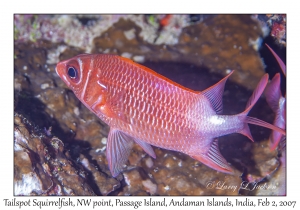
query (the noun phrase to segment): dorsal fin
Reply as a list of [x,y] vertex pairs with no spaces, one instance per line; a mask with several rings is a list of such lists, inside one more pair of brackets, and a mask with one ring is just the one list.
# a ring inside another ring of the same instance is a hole
[[219,82],[203,91],[202,90],[202,94],[206,96],[206,98],[210,101],[212,106],[216,112],[217,114],[221,114],[223,110],[222,95],[223,97],[224,87],[226,82],[228,78],[234,71],[232,71],[225,77],[221,80]]

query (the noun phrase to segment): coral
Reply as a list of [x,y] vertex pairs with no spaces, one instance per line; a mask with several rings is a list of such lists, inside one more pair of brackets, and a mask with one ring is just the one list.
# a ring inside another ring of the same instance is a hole
[[[279,45],[286,46],[286,14],[270,14],[264,15],[260,14],[262,15],[254,15],[253,18],[258,20],[261,26],[261,27],[265,29],[265,36],[269,35],[269,34],[274,38],[275,42]],[[268,31],[266,28],[266,27],[269,29]]]

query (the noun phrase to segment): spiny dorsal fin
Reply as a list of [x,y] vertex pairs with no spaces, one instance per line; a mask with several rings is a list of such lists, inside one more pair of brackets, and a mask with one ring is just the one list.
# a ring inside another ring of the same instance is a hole
[[230,73],[216,84],[203,91],[202,90],[202,94],[206,96],[206,97],[211,103],[212,107],[213,107],[217,114],[221,114],[223,110],[223,105],[222,100],[224,89],[225,84],[228,78],[234,71],[233,71]]

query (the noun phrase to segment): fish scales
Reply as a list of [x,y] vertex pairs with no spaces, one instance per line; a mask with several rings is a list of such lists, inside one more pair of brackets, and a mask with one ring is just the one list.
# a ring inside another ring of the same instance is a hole
[[216,84],[201,92],[188,89],[158,74],[151,70],[128,59],[113,55],[96,54],[96,55],[83,54],[57,64],[56,72],[87,108],[93,112],[102,120],[110,126],[106,151],[109,168],[113,176],[117,176],[126,162],[134,141],[138,144],[151,156],[156,157],[151,145],[163,148],[182,152],[214,169],[227,173],[233,173],[232,169],[220,153],[218,147],[217,137],[233,133],[240,133],[253,140],[247,122],[269,128],[285,134],[285,131],[258,119],[246,116],[262,93],[268,81],[268,76],[264,75],[250,99],[244,112],[236,115],[219,115],[222,111],[222,97],[226,81],[233,72]]
[[[161,81],[153,75],[147,74],[140,69],[129,64],[125,65],[120,69],[120,61],[116,61],[116,63],[110,63],[105,66],[110,66],[110,71],[103,71],[101,78],[109,78],[109,82],[107,79],[103,79],[103,83],[108,84],[108,92],[112,95],[117,95],[118,93],[125,94],[124,102],[120,108],[125,115],[131,119],[132,126],[134,126],[140,130],[146,131],[137,135],[137,137],[147,141],[149,143],[155,145],[157,140],[166,147],[169,146],[178,144],[183,135],[186,137],[190,131],[189,127],[191,127],[192,121],[186,119],[185,115],[189,112],[188,105],[182,104],[180,106],[179,102],[189,93],[175,86],[172,86],[163,80]],[[132,135],[132,133],[125,122],[119,120],[117,126],[127,133]],[[153,127],[156,132],[151,135],[147,131],[147,127]],[[187,127],[188,129],[187,133],[182,133],[182,127]],[[133,81],[127,82],[127,78],[137,78]],[[149,107],[147,110],[142,107],[147,103]],[[159,88],[152,92],[153,85]],[[105,67],[104,63],[100,68],[108,69],[109,67]],[[169,132],[171,127],[175,128],[173,132]],[[143,82],[146,80],[153,81],[152,83]],[[101,71],[96,73],[101,75]],[[178,126],[176,122],[180,123]],[[174,140],[171,139],[173,136]]]

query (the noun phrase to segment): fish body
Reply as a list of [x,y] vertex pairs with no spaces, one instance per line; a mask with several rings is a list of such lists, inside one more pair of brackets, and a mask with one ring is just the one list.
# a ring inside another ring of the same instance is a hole
[[220,115],[222,111],[222,97],[226,81],[232,72],[215,85],[201,92],[188,89],[168,79],[148,68],[138,64],[128,59],[114,55],[94,54],[96,55],[83,54],[57,64],[56,72],[73,91],[80,101],[102,120],[110,126],[107,144],[107,158],[109,167],[113,176],[117,176],[127,160],[134,141],[138,144],[151,156],[156,157],[151,145],[170,150],[178,151],[184,153],[216,170],[232,174],[232,169],[219,152],[217,138],[231,133],[241,133],[253,140],[247,123],[255,124],[277,130],[281,133],[285,132],[274,126],[260,120],[246,116],[262,93],[268,81],[268,76],[264,75],[250,99],[244,112],[236,115]]
[[[271,108],[275,113],[275,116],[274,125],[280,128],[285,129],[286,127],[286,99],[282,94],[280,88],[280,75],[278,72],[272,79],[270,83],[267,86],[265,90],[265,94],[267,102]],[[282,133],[275,131],[273,131],[270,138],[271,145],[270,143],[271,150],[275,150],[277,147],[281,139],[286,137]],[[284,63],[276,53],[266,44],[268,48],[272,53],[276,59],[285,77],[286,73],[286,66]]]

